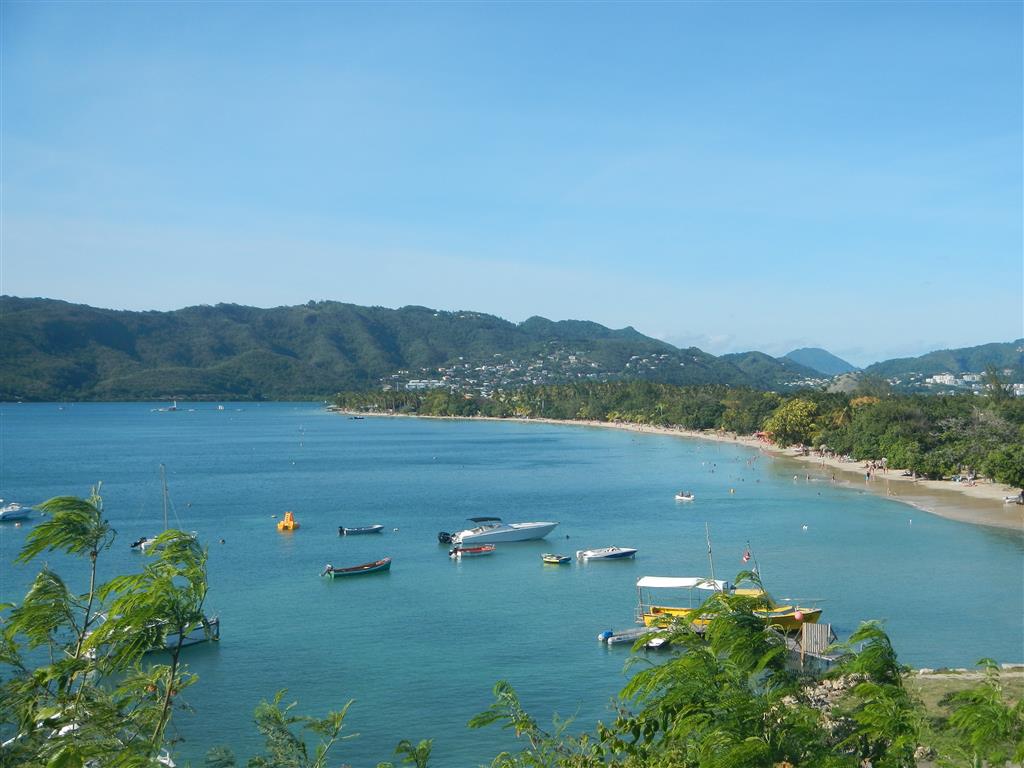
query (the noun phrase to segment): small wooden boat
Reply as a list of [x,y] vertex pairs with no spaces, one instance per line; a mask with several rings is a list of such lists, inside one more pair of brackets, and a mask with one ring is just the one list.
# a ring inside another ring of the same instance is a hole
[[387,571],[391,568],[392,559],[388,557],[380,560],[346,568],[336,568],[327,563],[320,576],[328,576],[333,578]]
[[629,559],[633,558],[638,550],[634,548],[609,547],[586,550],[580,550],[576,552],[577,559],[586,560],[598,560]]
[[472,557],[488,555],[492,554],[496,548],[494,545],[482,545],[470,547],[454,547],[449,552],[449,557],[453,559],[461,559],[464,557]]
[[541,555],[542,561],[546,564],[556,564],[560,565],[569,563],[571,560],[571,556],[566,555],[546,553]]
[[374,524],[374,525],[358,527],[349,527],[339,526],[338,530],[339,534],[344,536],[381,533],[384,527],[382,524]]
[[280,531],[292,531],[298,529],[300,526],[294,517],[293,512],[287,511],[283,520],[279,521],[276,528]]

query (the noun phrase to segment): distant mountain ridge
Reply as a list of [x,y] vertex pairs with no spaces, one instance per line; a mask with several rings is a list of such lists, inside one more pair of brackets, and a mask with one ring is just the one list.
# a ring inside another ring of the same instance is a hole
[[830,377],[859,370],[859,368],[831,353],[824,349],[818,348],[799,348],[788,353],[779,359],[790,360]]
[[[694,347],[681,349],[630,328],[610,329],[594,322],[533,317],[519,324],[476,311],[447,312],[416,306],[391,309],[327,301],[267,309],[228,304],[192,307],[166,312],[109,310],[50,299],[0,296],[0,400],[282,399],[327,397],[341,390],[409,386],[447,386],[476,391],[533,384],[640,379],[676,385],[720,384],[778,390],[819,382],[826,373],[788,357],[776,358],[757,351],[715,356]],[[875,364],[866,372],[887,377],[909,370],[931,373],[983,370],[988,364],[1019,369],[1024,339]]]
[[[685,385],[716,383],[774,388],[798,379],[802,373],[791,364],[768,358],[755,369],[693,348],[680,349],[627,328],[615,330],[588,321],[553,321],[535,316],[519,324],[478,312],[445,312],[417,306],[391,309],[327,301],[267,309],[226,304],[190,307],[169,312],[108,310],[49,299],[2,296],[0,300],[0,400],[219,398],[259,398],[324,397],[344,389],[377,387],[391,379],[436,379],[457,372],[470,382],[481,367],[509,369],[508,377],[520,383],[553,383],[580,378],[598,379],[635,378]],[[504,372],[488,374],[500,383]]]
[[1011,342],[985,344],[972,347],[934,351],[918,357],[893,359],[876,363],[864,369],[866,374],[885,378],[906,377],[913,373],[929,376],[944,373],[960,374],[971,372],[979,373],[985,371],[990,365],[1000,369],[1011,369],[1015,374],[1014,379],[1020,381],[1024,368],[1024,337]]

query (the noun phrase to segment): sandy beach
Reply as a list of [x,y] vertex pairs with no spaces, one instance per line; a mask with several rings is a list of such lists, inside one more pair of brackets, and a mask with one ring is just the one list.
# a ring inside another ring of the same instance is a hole
[[[980,480],[974,485],[946,480],[927,480],[903,477],[901,468],[874,471],[870,480],[866,480],[864,463],[812,455],[804,456],[795,449],[783,449],[749,436],[742,436],[724,432],[688,430],[682,428],[645,425],[635,423],[529,418],[461,417],[423,416],[403,414],[360,413],[360,416],[462,420],[481,420],[611,429],[730,443],[745,446],[781,461],[792,462],[794,474],[832,481],[850,487],[857,487],[945,518],[975,524],[1024,531],[1024,506],[1004,503],[1004,497],[1017,494],[1021,490],[987,480]],[[346,415],[354,412],[331,409]]]

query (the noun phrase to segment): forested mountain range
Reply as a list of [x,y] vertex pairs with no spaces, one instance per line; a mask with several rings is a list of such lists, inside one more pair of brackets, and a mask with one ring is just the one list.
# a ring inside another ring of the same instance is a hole
[[344,389],[377,388],[384,383],[461,376],[463,381],[499,385],[546,384],[577,380],[647,379],[676,385],[718,383],[774,388],[815,374],[810,370],[757,353],[719,358],[695,348],[680,349],[629,328],[614,330],[585,321],[551,321],[537,316],[518,324],[478,312],[444,312],[416,306],[393,309],[329,302],[265,309],[235,305],[197,306],[168,312],[108,310],[54,300],[0,296],[0,396],[1,400],[220,398],[261,398],[324,397]]
[[[755,352],[714,356],[694,347],[682,349],[629,328],[614,330],[592,322],[534,317],[518,324],[478,312],[449,312],[414,306],[392,309],[326,301],[267,309],[228,304],[190,307],[170,312],[109,310],[49,299],[2,296],[0,300],[0,400],[276,399],[326,397],[345,389],[405,388],[411,380],[430,386],[451,384],[468,391],[587,381],[646,380],[678,385],[721,384],[780,390],[820,382],[822,374],[795,361]],[[868,371],[882,374],[879,363]],[[1012,345],[986,345],[978,350]]]

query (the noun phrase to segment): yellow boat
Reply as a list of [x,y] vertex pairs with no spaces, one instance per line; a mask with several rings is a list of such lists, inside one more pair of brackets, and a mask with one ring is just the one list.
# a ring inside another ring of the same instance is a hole
[[[671,577],[645,576],[637,581],[638,595],[637,621],[647,626],[657,626],[666,624],[677,618],[690,618],[691,623],[698,625],[706,623],[696,616],[690,617],[705,601],[710,594],[729,592],[733,586],[727,581],[698,577]],[[688,606],[671,606],[653,603],[653,598],[643,591],[652,589],[667,589],[686,590]]]
[[[785,632],[798,631],[803,624],[818,622],[822,612],[822,608],[778,604],[761,588],[735,588],[727,581],[717,581],[705,578],[679,577],[643,577],[637,583],[639,599],[637,613],[637,621],[647,626],[665,625],[675,619],[685,618],[696,627],[705,626],[709,621],[694,613],[707,598],[709,593],[727,594],[766,600],[767,608],[753,610],[755,615],[765,620],[767,624]],[[644,593],[644,589],[668,589],[687,589],[689,606],[673,606],[657,604]]]
[[822,613],[822,609],[817,607],[804,607],[796,605],[777,604],[766,591],[758,588],[738,588],[733,590],[733,594],[755,598],[764,598],[768,604],[768,609],[754,611],[755,615],[765,619],[767,624],[780,629],[786,632],[799,631],[802,624],[817,623]]

